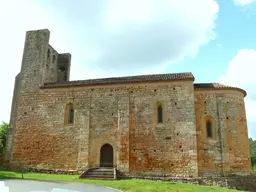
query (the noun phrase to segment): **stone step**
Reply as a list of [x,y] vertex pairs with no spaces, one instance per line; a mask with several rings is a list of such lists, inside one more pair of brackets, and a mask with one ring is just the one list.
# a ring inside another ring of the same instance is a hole
[[113,170],[115,168],[111,167],[101,167],[97,168],[93,168],[96,169],[100,169],[109,170]]
[[87,171],[89,172],[112,172],[115,170],[111,169],[94,169],[92,170]]
[[81,177],[82,179],[93,180],[117,180],[113,178],[107,178],[93,177]]
[[97,168],[91,169],[83,173],[80,177],[80,178],[93,179],[114,179],[114,171],[113,167],[101,167]]
[[114,175],[93,175],[91,174],[89,175],[85,174],[87,175],[82,175],[81,178],[114,178]]
[[87,175],[96,175],[100,176],[105,175],[114,176],[114,173],[113,172],[107,173],[109,172],[88,172],[84,174]]

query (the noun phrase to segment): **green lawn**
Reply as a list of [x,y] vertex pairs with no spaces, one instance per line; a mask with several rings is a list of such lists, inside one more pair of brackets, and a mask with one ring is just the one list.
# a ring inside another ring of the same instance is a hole
[[[78,175],[62,175],[50,174],[30,173],[24,173],[24,179],[43,180],[59,181],[74,182],[79,182],[95,184],[112,187],[118,189],[128,192],[185,192],[231,192],[236,190],[230,190],[214,187],[209,187],[196,185],[168,182],[145,180],[134,179],[128,180],[116,180],[112,181],[104,180],[90,180],[78,179]],[[15,178],[21,179],[21,173],[19,172],[10,171],[5,169],[0,169],[0,180],[4,179],[8,179]]]

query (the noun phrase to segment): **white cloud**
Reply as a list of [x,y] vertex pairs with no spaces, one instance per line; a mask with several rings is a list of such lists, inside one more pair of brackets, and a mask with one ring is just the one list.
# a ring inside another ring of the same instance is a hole
[[227,72],[219,79],[219,82],[233,86],[239,87],[247,91],[247,97],[245,98],[246,110],[247,119],[248,121],[249,135],[255,138],[256,138],[256,134],[255,131],[256,127],[254,127],[256,124],[256,111],[255,113],[256,105],[256,78],[255,74],[256,68],[256,50],[250,49],[242,49],[237,52],[237,53],[235,57],[231,60],[228,66]]
[[[124,70],[129,73],[143,73],[154,68],[159,69],[155,72],[162,72],[170,63],[181,60],[185,57],[192,57],[196,55],[200,46],[208,42],[214,38],[214,23],[218,10],[218,6],[216,2],[211,0],[207,1],[203,0],[191,1],[182,0],[177,2],[167,0],[147,1],[143,0],[137,1],[124,1],[114,0],[108,6],[104,15],[101,19],[92,19],[95,20],[100,20],[99,24],[93,24],[90,28],[85,30],[83,39],[81,43],[85,44],[83,54],[88,56],[83,60],[93,66],[97,66],[105,70],[109,70],[113,69],[119,73],[123,73]],[[97,17],[96,13],[93,17]],[[204,15],[203,19],[200,15]],[[91,55],[95,56],[90,58]]]
[[233,0],[235,4],[235,5],[239,6],[243,6],[242,7],[253,3],[256,1],[254,0]]
[[4,92],[1,96],[0,105],[2,109],[0,112],[0,120],[8,121],[10,112],[14,79],[20,69],[24,42],[25,32],[29,30],[48,28],[51,32],[51,36],[50,43],[60,52],[70,52],[72,56],[71,79],[77,79],[93,78],[97,77],[128,75],[146,73],[157,73],[162,72],[172,63],[182,60],[187,57],[195,57],[200,47],[215,38],[215,22],[219,8],[216,0],[181,0],[177,1],[163,0],[99,0],[88,1],[77,0],[75,5],[68,0],[47,0],[43,1],[37,0],[10,0],[1,2],[0,9],[0,21],[1,25],[0,38],[1,65],[4,70],[0,77],[0,85]]
[[[190,1],[182,0],[178,1],[160,0],[102,0],[100,4],[98,0],[69,6],[68,2],[63,0],[61,10],[56,11],[56,15],[62,15],[62,19],[75,26],[71,31],[66,43],[69,43],[69,51],[71,51],[73,56],[77,58],[78,63],[83,64],[85,71],[91,71],[96,68],[105,71],[105,75],[111,75],[115,76],[128,74],[151,73],[163,72],[171,63],[182,60],[186,57],[192,57],[196,55],[201,45],[206,44],[215,37],[214,27],[218,11],[218,4],[213,0],[198,0]],[[60,5],[52,3],[51,7],[54,11]],[[76,79],[81,78],[72,71],[71,77]],[[74,13],[74,17],[70,17],[70,13]],[[101,72],[97,77],[102,75]],[[85,74],[82,78],[86,78]]]

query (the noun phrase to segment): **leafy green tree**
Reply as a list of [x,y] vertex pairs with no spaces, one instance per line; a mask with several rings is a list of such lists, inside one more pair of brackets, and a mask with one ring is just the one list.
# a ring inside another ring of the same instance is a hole
[[255,169],[256,167],[256,140],[254,140],[251,138],[249,138],[250,150],[252,165]]
[[6,141],[8,132],[9,124],[5,122],[2,122],[2,124],[0,124],[0,156],[1,158],[4,154],[5,149],[6,145]]

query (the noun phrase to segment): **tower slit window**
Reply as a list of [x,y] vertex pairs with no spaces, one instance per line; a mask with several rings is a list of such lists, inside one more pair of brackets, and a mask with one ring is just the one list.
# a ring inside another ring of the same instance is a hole
[[64,124],[66,125],[73,124],[74,122],[74,111],[73,104],[69,103],[70,104],[67,104],[65,111]]
[[159,123],[163,123],[163,110],[162,105],[158,105],[157,108],[157,122]]
[[207,131],[206,129],[207,133],[207,137],[210,138],[212,137],[212,122],[209,120],[207,120],[206,123],[206,127]]
[[69,110],[69,114],[68,123],[71,124],[73,123],[74,117],[74,109],[71,107]]
[[50,54],[50,49],[48,49],[47,54],[48,59],[49,58],[51,53]]
[[57,56],[53,55],[52,60],[53,63],[55,63],[56,59],[56,57]]

